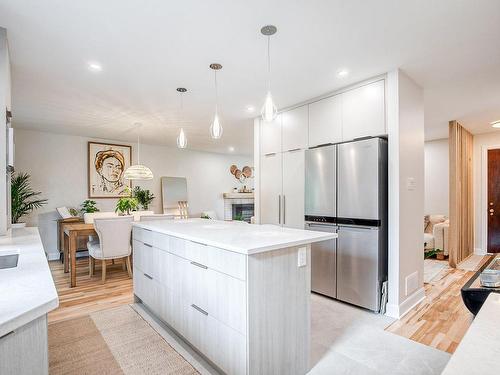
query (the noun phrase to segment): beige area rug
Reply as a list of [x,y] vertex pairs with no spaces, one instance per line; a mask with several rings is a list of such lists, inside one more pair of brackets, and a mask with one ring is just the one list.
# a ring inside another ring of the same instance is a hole
[[450,268],[448,262],[449,261],[443,261],[432,259],[424,259],[424,283],[432,283],[435,278],[442,272],[440,271],[446,270]]
[[105,374],[123,374],[127,375],[144,374],[199,374],[196,370],[177,352],[139,315],[128,305],[115,308],[104,310],[82,317],[54,323],[49,325],[49,371],[51,375],[67,374],[78,375]]
[[460,269],[468,271],[478,271],[482,261],[485,257],[482,255],[473,254],[457,265],[457,268]]

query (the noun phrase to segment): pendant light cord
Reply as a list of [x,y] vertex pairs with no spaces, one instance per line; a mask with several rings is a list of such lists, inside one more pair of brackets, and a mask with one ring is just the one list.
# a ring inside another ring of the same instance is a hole
[[137,164],[140,165],[140,148],[139,133],[140,125],[138,126],[137,141],[138,145],[137,146]]
[[270,37],[268,34],[268,47],[267,45],[268,52],[268,62],[267,60],[268,66],[268,92],[270,92],[271,88],[271,66],[270,49]]
[[214,74],[215,90],[215,112],[217,116],[218,114],[218,92],[217,75],[217,70],[214,70]]

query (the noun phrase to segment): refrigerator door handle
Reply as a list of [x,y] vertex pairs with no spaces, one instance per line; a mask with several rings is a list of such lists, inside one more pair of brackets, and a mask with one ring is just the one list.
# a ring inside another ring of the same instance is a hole
[[283,195],[283,225],[287,224],[286,223],[286,206],[285,195]]
[[281,195],[278,195],[278,224],[281,224]]

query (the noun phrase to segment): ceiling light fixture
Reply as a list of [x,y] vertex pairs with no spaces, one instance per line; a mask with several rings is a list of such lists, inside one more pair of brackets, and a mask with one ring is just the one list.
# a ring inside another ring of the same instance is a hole
[[490,125],[494,128],[500,128],[500,120],[496,120],[498,121],[491,122]]
[[232,146],[231,146],[227,149],[231,152],[234,152],[235,148]]
[[102,67],[99,63],[95,62],[89,62],[87,65],[88,69],[92,72],[100,72],[102,71]]
[[247,111],[251,113],[255,111],[255,107],[250,105],[249,104],[246,108]]
[[149,180],[153,179],[153,173],[149,168],[145,166],[140,164],[140,138],[139,140],[140,133],[140,129],[143,125],[139,123],[134,124],[137,128],[137,164],[131,166],[125,171],[124,175],[124,179],[131,180]]
[[341,69],[337,71],[337,76],[340,78],[345,78],[349,73],[350,72],[346,69]]
[[211,138],[216,139],[220,139],[223,133],[223,129],[221,125],[219,120],[218,109],[218,94],[217,75],[217,71],[222,69],[222,64],[214,63],[209,66],[214,72],[215,92],[215,113],[213,121],[210,127],[210,134]]
[[277,30],[276,26],[272,25],[268,25],[261,28],[261,33],[265,36],[267,36],[268,42],[267,54],[268,76],[268,82],[267,93],[265,99],[264,104],[261,111],[262,119],[267,122],[272,122],[276,118],[277,114],[277,108],[274,103],[271,93],[271,69],[270,46],[270,37],[275,34]]
[[[177,147],[181,149],[183,149],[187,147],[187,138],[182,127],[180,128],[179,134],[176,141],[177,143]],[[180,100],[180,121],[182,124],[183,118],[183,94],[188,91],[187,90],[186,88],[177,88],[176,91],[179,92]]]

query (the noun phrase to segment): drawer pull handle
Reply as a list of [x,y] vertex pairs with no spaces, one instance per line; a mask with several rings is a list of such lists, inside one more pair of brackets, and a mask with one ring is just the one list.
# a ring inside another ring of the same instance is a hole
[[154,280],[152,279],[154,278],[149,275],[145,273],[144,272],[144,276],[148,278],[149,279]]
[[204,246],[208,246],[205,244],[200,242],[192,241],[191,240],[192,243]]
[[14,334],[14,331],[11,331],[7,333],[0,337],[0,341],[1,340],[11,335],[12,334]]
[[145,243],[143,244],[148,247],[153,247],[151,244]]
[[202,264],[192,261],[190,263],[195,266],[205,269],[208,269],[208,267]]
[[201,313],[207,316],[208,316],[208,312],[207,312],[194,304],[191,304],[191,308],[192,307]]

